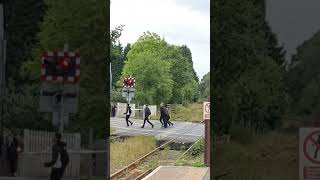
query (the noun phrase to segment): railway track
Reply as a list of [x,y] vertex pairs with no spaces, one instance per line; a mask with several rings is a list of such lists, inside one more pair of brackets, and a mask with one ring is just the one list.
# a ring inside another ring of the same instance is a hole
[[[150,173],[155,168],[150,168],[150,160],[158,154],[164,148],[175,140],[179,138],[180,137],[177,137],[167,141],[161,145],[150,152],[131,163],[125,167],[112,174],[111,173],[110,180],[119,180],[117,179],[124,180],[139,180],[141,179]],[[174,156],[178,156],[172,159],[174,159],[175,160],[170,159],[164,160],[163,159],[159,160],[159,164],[169,166],[167,165],[173,166],[182,156],[186,154],[197,141],[191,145],[185,152],[179,154],[171,155]],[[185,131],[187,132],[192,129],[192,128]],[[199,139],[202,138],[201,136]]]

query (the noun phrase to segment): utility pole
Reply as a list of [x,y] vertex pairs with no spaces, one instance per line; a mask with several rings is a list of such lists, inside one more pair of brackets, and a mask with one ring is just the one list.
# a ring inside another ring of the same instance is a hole
[[4,103],[5,97],[6,77],[6,50],[5,23],[5,10],[4,1],[2,0],[0,2],[0,91],[1,111],[0,130],[0,137],[3,137],[3,131],[4,113]]

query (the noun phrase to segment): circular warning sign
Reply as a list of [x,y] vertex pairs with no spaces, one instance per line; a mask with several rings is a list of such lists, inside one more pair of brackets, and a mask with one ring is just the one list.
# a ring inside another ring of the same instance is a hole
[[303,146],[303,151],[306,158],[310,161],[317,164],[320,164],[320,130],[310,133],[306,138],[305,138]]
[[207,103],[205,106],[205,111],[206,113],[210,113],[210,103]]

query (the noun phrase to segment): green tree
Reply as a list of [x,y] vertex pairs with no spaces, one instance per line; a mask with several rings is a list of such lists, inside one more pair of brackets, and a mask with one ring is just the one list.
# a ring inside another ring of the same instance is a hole
[[199,79],[193,67],[193,63],[191,50],[186,46],[188,45],[183,45],[179,47],[179,49],[183,57],[185,57],[191,65],[192,67],[192,72],[194,77],[193,77],[198,83]]
[[199,85],[200,95],[201,98],[205,98],[207,99],[210,95],[210,72],[206,73],[208,74],[205,74],[201,80]]
[[106,25],[107,17],[107,4],[105,1],[85,0],[72,0],[68,1],[58,0],[46,0],[47,11],[41,26],[41,31],[38,35],[39,39],[39,46],[33,49],[33,59],[24,65],[22,73],[33,83],[39,83],[39,53],[49,50],[54,51],[58,51],[62,50],[65,43],[69,43],[69,49],[75,51],[79,51],[81,55],[81,76],[80,85],[79,108],[78,112],[71,120],[73,125],[71,130],[76,130],[82,127],[90,127],[103,128],[106,124],[106,112],[108,108],[105,97],[108,91],[106,85],[109,80],[106,81],[107,68],[109,65],[107,58],[110,54],[110,47],[107,47],[107,43],[110,42],[108,32]]
[[[255,130],[262,129],[274,128],[279,125],[281,120],[280,116],[286,103],[280,103],[279,107],[275,105],[277,101],[282,102],[284,90],[282,83],[283,70],[279,69],[279,65],[274,63],[278,60],[272,58],[281,57],[281,54],[271,55],[276,52],[268,34],[269,29],[265,20],[265,10],[260,1],[252,0],[247,1],[235,0],[226,1],[220,0],[212,2],[212,8],[216,10],[212,14],[213,23],[211,27],[213,32],[212,37],[215,37],[212,46],[211,55],[214,60],[212,72],[211,89],[213,100],[213,123],[212,125],[215,133],[224,133],[228,131],[232,123],[240,123]],[[235,121],[243,118],[249,120],[244,123]],[[278,107],[280,112],[273,110],[273,107]],[[276,82],[268,84],[265,82],[271,82],[272,80]],[[263,91],[258,94],[257,89]],[[262,103],[265,98],[266,102],[265,105]],[[273,92],[277,95],[274,98]]]
[[320,80],[320,74],[319,65],[319,59],[320,55],[319,48],[318,44],[320,43],[320,30],[312,37],[306,41],[297,48],[297,54],[292,57],[293,66],[290,69],[286,74],[286,83],[288,91],[291,101],[291,112],[297,115],[308,116],[318,109],[316,108],[320,102],[317,97],[319,96],[318,89],[319,84]]
[[[171,63],[163,60],[155,54],[149,52],[138,54],[140,55],[135,55],[131,57],[129,51],[128,61],[126,62],[122,76],[125,77],[131,75],[136,78],[136,87],[137,91],[135,97],[138,101],[142,103],[153,104],[159,104],[162,102],[168,102],[172,96],[172,91],[173,81],[170,73]],[[133,45],[132,50],[135,51],[135,45]]]
[[[128,54],[128,61],[126,62],[123,75],[129,75],[128,72],[135,73],[137,80],[137,85],[152,88],[157,87],[156,83],[160,83],[156,80],[151,80],[155,85],[148,84],[148,78],[153,79],[151,76],[152,71],[157,71],[156,68],[160,69],[165,67],[167,73],[167,68],[169,68],[169,74],[163,74],[167,79],[160,77],[162,74],[157,74],[163,81],[163,83],[168,83],[168,85],[163,84],[164,88],[160,91],[165,91],[163,92],[151,93],[145,89],[137,88],[140,92],[137,92],[137,100],[144,102],[154,102],[159,103],[163,97],[163,102],[177,103],[198,101],[199,95],[199,90],[197,81],[193,73],[192,60],[187,58],[181,51],[181,47],[170,45],[158,35],[154,33],[148,32],[142,35],[135,44],[133,44]],[[161,61],[162,64],[154,63],[150,65],[155,60]],[[150,71],[146,72],[143,68],[150,67]],[[141,72],[148,73],[145,75],[140,75],[136,73],[143,73]],[[146,61],[142,61],[138,58],[144,58]],[[146,98],[141,98],[143,93]],[[138,78],[138,76],[144,76],[144,78]],[[134,68],[134,72],[130,70]],[[151,90],[155,92],[159,90]],[[146,84],[146,86],[141,84],[141,83]],[[149,98],[155,99],[154,101]],[[161,73],[163,70],[159,70]],[[165,92],[168,93],[166,96]],[[141,96],[138,94],[141,93]]]
[[6,28],[7,48],[6,46],[7,69],[6,74],[8,79],[14,80],[14,85],[20,85],[24,82],[22,77],[20,77],[19,71],[22,64],[30,58],[32,48],[37,44],[38,40],[36,35],[40,30],[39,26],[45,13],[46,8],[45,5],[44,0],[5,0],[5,16]]

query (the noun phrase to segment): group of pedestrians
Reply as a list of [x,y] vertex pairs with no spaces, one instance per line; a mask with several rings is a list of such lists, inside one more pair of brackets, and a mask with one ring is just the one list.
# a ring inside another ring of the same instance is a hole
[[[170,120],[170,116],[169,109],[166,103],[164,106],[161,102],[160,109],[160,122],[162,125],[162,127],[167,128],[169,124],[169,126],[173,126],[173,124]],[[141,127],[143,129],[147,121],[152,127],[153,128],[154,126],[150,120],[149,117],[150,119],[151,112],[148,106],[149,105],[145,105],[144,112],[144,121],[142,126]],[[129,104],[127,104],[126,110],[124,114],[126,115],[126,121],[127,127],[132,126],[133,124],[133,122],[129,120],[132,113],[132,112],[131,108]],[[130,122],[130,126],[129,124]]]
[[167,125],[172,126],[173,126],[173,124],[170,120],[170,116],[169,109],[166,103],[165,105],[161,104],[160,109],[160,121],[162,125],[162,127],[166,128],[169,126]]

